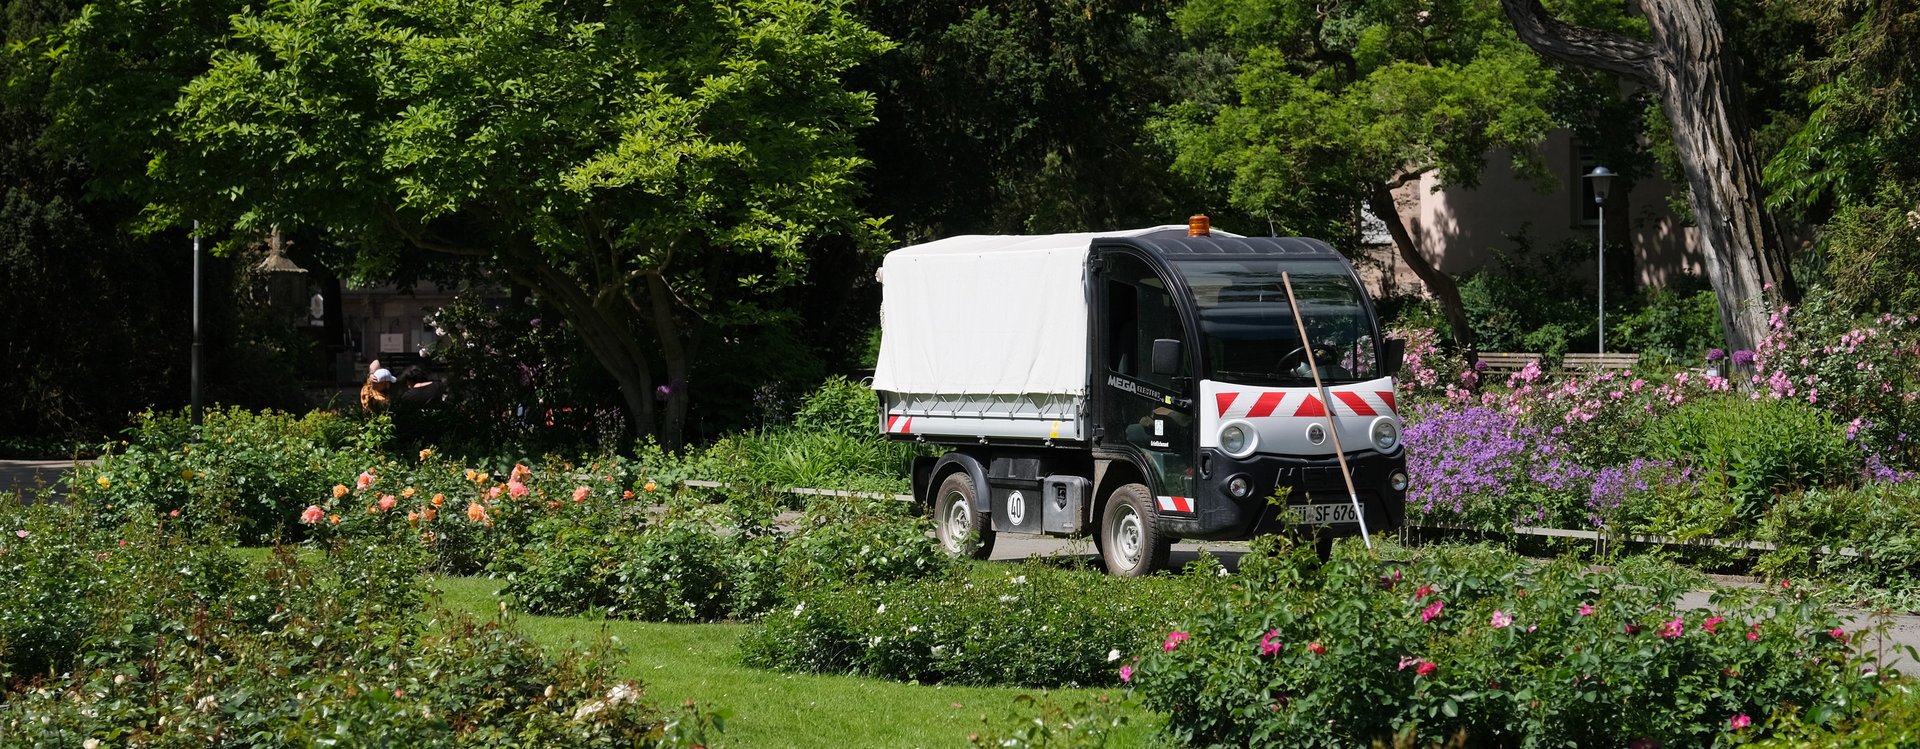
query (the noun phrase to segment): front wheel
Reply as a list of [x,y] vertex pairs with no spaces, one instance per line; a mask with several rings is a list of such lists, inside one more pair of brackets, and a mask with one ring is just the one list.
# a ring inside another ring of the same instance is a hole
[[1117,489],[1109,498],[1103,511],[1100,525],[1096,532],[1102,558],[1110,575],[1122,577],[1135,577],[1148,575],[1165,567],[1170,553],[1171,539],[1165,536],[1158,527],[1157,507],[1148,489],[1140,484],[1127,484]]
[[951,556],[970,556],[976,559],[986,559],[990,556],[995,538],[989,514],[974,511],[976,490],[969,475],[964,472],[957,472],[947,476],[939,486],[933,508],[936,537],[944,551]]

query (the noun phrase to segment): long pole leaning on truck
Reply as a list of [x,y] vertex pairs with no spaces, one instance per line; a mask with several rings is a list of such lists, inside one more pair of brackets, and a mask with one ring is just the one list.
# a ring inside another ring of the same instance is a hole
[[1292,313],[1315,385],[1324,406],[1323,413],[1333,440],[1337,459],[1366,547],[1369,551],[1373,549],[1362,506],[1359,502],[1349,466],[1345,458],[1338,429],[1334,417],[1335,403],[1323,383],[1315,358],[1314,348],[1305,327],[1288,273],[1282,270],[1282,278]]

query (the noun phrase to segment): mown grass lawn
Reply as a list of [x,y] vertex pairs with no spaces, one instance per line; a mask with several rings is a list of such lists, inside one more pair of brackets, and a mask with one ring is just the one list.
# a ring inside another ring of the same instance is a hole
[[[669,705],[687,700],[730,711],[723,743],[731,747],[782,747],[835,749],[969,746],[969,734],[983,730],[985,717],[998,726],[1007,725],[1015,697],[1024,694],[1040,695],[1038,690],[914,685],[858,677],[782,674],[741,666],[735,648],[746,624],[662,624],[598,619],[513,615],[515,625],[534,640],[555,651],[594,642],[604,633],[618,639],[628,655],[624,674],[643,681],[652,700]],[[498,580],[472,577],[442,577],[431,580],[448,608],[482,617],[499,616]],[[1137,707],[1128,711],[1128,727],[1111,745],[1125,747],[1148,745],[1161,719]],[[1066,704],[1103,694],[1119,700],[1121,692],[1098,690],[1053,690],[1050,697]]]

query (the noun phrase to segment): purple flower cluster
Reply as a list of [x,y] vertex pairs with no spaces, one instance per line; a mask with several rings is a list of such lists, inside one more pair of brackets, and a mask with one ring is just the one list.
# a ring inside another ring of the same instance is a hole
[[1510,486],[1526,477],[1531,458],[1547,439],[1539,430],[1519,424],[1515,417],[1493,408],[1471,406],[1457,409],[1440,407],[1426,411],[1405,432],[1410,480],[1408,502],[1426,513],[1441,507],[1464,513],[1467,501],[1476,495],[1504,496]]

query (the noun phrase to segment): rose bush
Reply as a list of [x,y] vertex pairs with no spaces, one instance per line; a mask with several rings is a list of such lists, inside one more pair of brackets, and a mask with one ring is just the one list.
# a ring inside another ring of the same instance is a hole
[[1681,610],[1672,604],[1684,586],[1681,577],[1589,571],[1565,559],[1537,569],[1507,552],[1444,547],[1385,568],[1354,544],[1344,544],[1324,568],[1307,551],[1251,554],[1242,560],[1237,593],[1170,628],[1161,644],[1109,672],[1114,680],[1131,685],[1149,706],[1168,715],[1169,729],[1182,741],[1205,745],[1350,746],[1399,739],[1425,745],[1464,738],[1468,745],[1700,745],[1731,741],[1746,731],[1758,732],[1775,711],[1797,709],[1819,723],[1848,715],[1889,688],[1889,682],[1847,644],[1861,633],[1844,629],[1834,612],[1798,594],[1718,593],[1708,609]]

